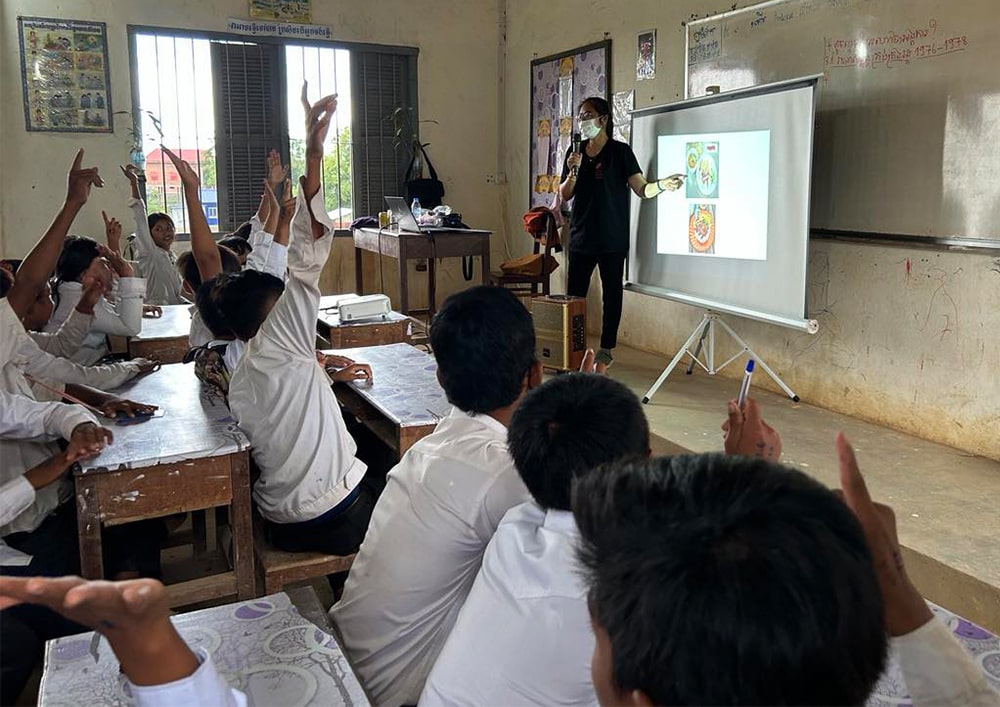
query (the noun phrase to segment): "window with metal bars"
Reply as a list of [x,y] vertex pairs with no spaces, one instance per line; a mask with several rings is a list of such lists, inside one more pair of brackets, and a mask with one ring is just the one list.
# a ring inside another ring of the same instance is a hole
[[338,106],[326,144],[323,185],[326,209],[337,227],[346,228],[356,215],[373,215],[384,208],[384,196],[404,193],[404,173],[410,156],[404,146],[394,145],[391,113],[399,107],[415,112],[417,101],[416,49],[352,44],[287,42],[274,38],[252,38],[218,34],[130,27],[133,97],[136,130],[145,158],[148,210],[170,213],[182,234],[189,227],[178,175],[159,147],[160,142],[178,152],[200,172],[202,202],[213,229],[230,231],[254,214],[260,199],[268,149],[277,148],[284,164],[289,164],[294,185],[304,169],[305,128],[300,99],[302,80],[308,81],[311,101],[329,93],[338,93]]

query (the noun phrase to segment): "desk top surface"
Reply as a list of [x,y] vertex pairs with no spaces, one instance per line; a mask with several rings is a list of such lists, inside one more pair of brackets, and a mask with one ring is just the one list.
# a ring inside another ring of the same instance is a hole
[[[360,706],[369,704],[363,690],[326,622],[319,626],[303,617],[323,613],[312,587],[293,591],[294,600],[284,593],[174,616],[172,621],[189,645],[207,651],[228,683],[248,696],[248,704],[319,705],[339,705]],[[103,638],[92,632],[57,639],[46,644],[44,673],[38,703],[49,707],[57,705],[131,705],[132,701],[126,693],[116,658]]]
[[321,297],[318,315],[318,320],[329,327],[359,327],[376,325],[388,323],[395,323],[408,320],[408,317],[398,312],[392,311],[388,314],[386,319],[375,319],[341,323],[339,317],[339,312],[336,308],[342,300],[357,298],[357,294],[342,294]]
[[131,338],[135,341],[143,341],[182,338],[187,338],[190,332],[191,322],[190,305],[183,304],[179,305],[162,305],[162,316],[157,318],[143,317],[142,322],[142,327],[139,334]]
[[[981,668],[988,683],[995,689],[1000,691],[1000,637],[944,609],[929,602],[931,609],[952,631],[956,637]],[[894,652],[890,652],[888,666],[867,703],[869,707],[909,706],[914,704],[910,698],[897,657]]]
[[238,427],[223,399],[209,386],[201,383],[195,375],[193,365],[177,363],[165,365],[157,372],[129,382],[112,392],[135,401],[159,406],[162,416],[132,426],[119,426],[108,420],[101,421],[114,433],[114,442],[95,458],[82,463],[82,473],[94,473],[129,468],[140,468],[164,463],[213,457],[241,451],[249,447],[249,440]]
[[354,230],[368,234],[395,237],[403,236],[408,237],[449,236],[468,236],[473,237],[492,236],[492,231],[480,229],[444,229],[424,231],[400,230],[387,228],[383,229],[372,227],[363,227]]
[[435,425],[450,411],[451,405],[436,378],[437,364],[432,356],[408,344],[401,343],[369,347],[326,351],[349,357],[357,362],[372,365],[373,381],[346,383],[395,424],[401,427],[411,427]]

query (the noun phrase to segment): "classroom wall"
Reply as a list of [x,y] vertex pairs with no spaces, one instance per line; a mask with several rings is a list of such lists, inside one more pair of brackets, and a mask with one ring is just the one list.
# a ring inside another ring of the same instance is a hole
[[[811,336],[756,322],[727,318],[734,327],[806,402],[870,420],[977,454],[1000,457],[1000,259],[978,255],[814,241],[810,249],[810,313],[820,321],[820,334]],[[530,241],[519,230],[528,192],[530,60],[601,40],[607,35],[612,39],[612,91],[636,89],[637,108],[682,99],[684,80],[684,30],[680,22],[732,8],[731,3],[714,0],[632,0],[628,2],[563,0],[507,0],[507,24],[505,115],[506,172],[509,181],[505,214],[515,254],[530,252]],[[664,355],[664,366],[699,322],[701,311],[680,304],[626,292],[619,343]],[[651,27],[657,29],[657,77],[652,81],[635,82],[636,34]],[[592,289],[589,320],[594,334],[599,330],[600,301]],[[740,376],[741,368],[734,366],[721,372],[726,377]],[[564,266],[556,274],[557,287],[565,287]],[[775,389],[763,374],[753,381]],[[658,395],[669,395],[669,382]]]
[[[21,256],[40,234],[60,204],[65,175],[77,146],[86,148],[86,164],[98,164],[110,184],[95,194],[73,228],[76,232],[102,236],[101,208],[124,216],[127,190],[116,166],[127,159],[126,120],[117,120],[114,135],[90,135],[25,132],[23,115],[16,17],[22,15],[103,21],[108,25],[112,96],[115,110],[128,109],[131,103],[126,25],[130,24],[225,31],[228,17],[247,17],[246,0],[4,0],[0,5],[0,150],[4,167],[0,176],[0,249],[3,257]],[[422,3],[393,0],[370,2],[313,1],[313,23],[331,26],[335,39],[418,47],[420,118],[439,121],[421,127],[422,136],[445,185],[447,202],[463,213],[469,225],[498,230],[496,259],[501,257],[503,242],[497,187],[486,183],[486,174],[496,172],[498,96],[496,84],[498,57],[497,5],[494,0]],[[323,283],[329,292],[354,290],[353,250],[345,239],[337,243]],[[451,260],[439,268],[438,299],[465,287],[458,262]],[[371,292],[380,279],[375,256],[367,259],[366,289]],[[423,304],[421,278],[413,275],[412,306]],[[386,273],[393,272],[394,261],[385,260]]]

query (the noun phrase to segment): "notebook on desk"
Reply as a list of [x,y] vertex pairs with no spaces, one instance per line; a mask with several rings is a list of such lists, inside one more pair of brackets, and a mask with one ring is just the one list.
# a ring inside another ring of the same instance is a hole
[[449,227],[420,227],[410,208],[403,197],[395,196],[384,196],[385,199],[393,218],[393,221],[398,224],[399,230],[423,233],[465,232],[474,229],[469,229]]

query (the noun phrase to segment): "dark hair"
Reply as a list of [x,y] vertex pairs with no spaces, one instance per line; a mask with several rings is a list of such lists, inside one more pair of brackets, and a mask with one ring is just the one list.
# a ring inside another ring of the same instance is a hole
[[253,249],[247,240],[237,236],[232,235],[221,238],[217,241],[218,245],[229,249],[238,256],[249,254]]
[[[185,251],[177,258],[176,267],[183,280],[187,282],[192,291],[196,293],[202,282],[201,275],[192,251]],[[221,260],[222,272],[229,273],[238,272],[242,269],[237,255],[230,249],[220,244],[218,248]]]
[[515,411],[508,430],[508,446],[522,480],[537,503],[547,509],[570,510],[571,489],[574,478],[600,465],[634,457],[645,457],[649,448],[649,433],[647,421],[636,396],[623,384],[600,375],[570,374],[551,380],[528,394]]
[[239,226],[229,237],[236,237],[248,241],[252,233],[252,225],[250,221],[246,221]]
[[887,647],[883,605],[872,559],[862,529],[848,507],[822,485],[799,472],[758,459],[715,455],[688,455],[622,464],[583,476],[574,486],[573,511],[582,539],[578,554],[589,586],[592,617],[610,638],[613,680],[620,691],[642,690],[655,704],[767,704],[771,705],[864,704],[884,668]]
[[252,270],[245,270],[231,273],[225,272],[202,284],[197,290],[196,305],[205,324],[216,337],[223,338],[234,336],[245,341],[254,337],[269,313],[269,303],[284,292],[284,284],[281,279],[273,275]]
[[594,96],[583,100],[578,107],[578,112],[584,105],[588,104],[592,107],[599,117],[606,116],[607,120],[605,126],[605,130],[609,138],[612,136],[613,116],[608,103],[604,98]]
[[535,361],[535,335],[531,315],[510,291],[497,287],[477,286],[448,297],[434,318],[430,329],[430,341],[438,366],[438,377],[451,403],[466,412],[485,413],[505,407],[513,403],[521,393],[524,378]]
[[4,273],[0,278],[0,298],[5,298],[10,289],[13,285],[16,273],[22,263],[22,259],[4,259],[0,261],[0,268]]
[[174,226],[174,222],[171,216],[162,212],[154,212],[147,215],[147,221],[150,232],[158,222],[162,220],[168,220],[171,226]]
[[100,253],[97,241],[85,236],[68,235],[64,241],[55,269],[55,277],[52,284],[52,291],[54,304],[57,309],[60,302],[60,287],[63,282],[77,281],[90,266],[94,259],[100,257]]

